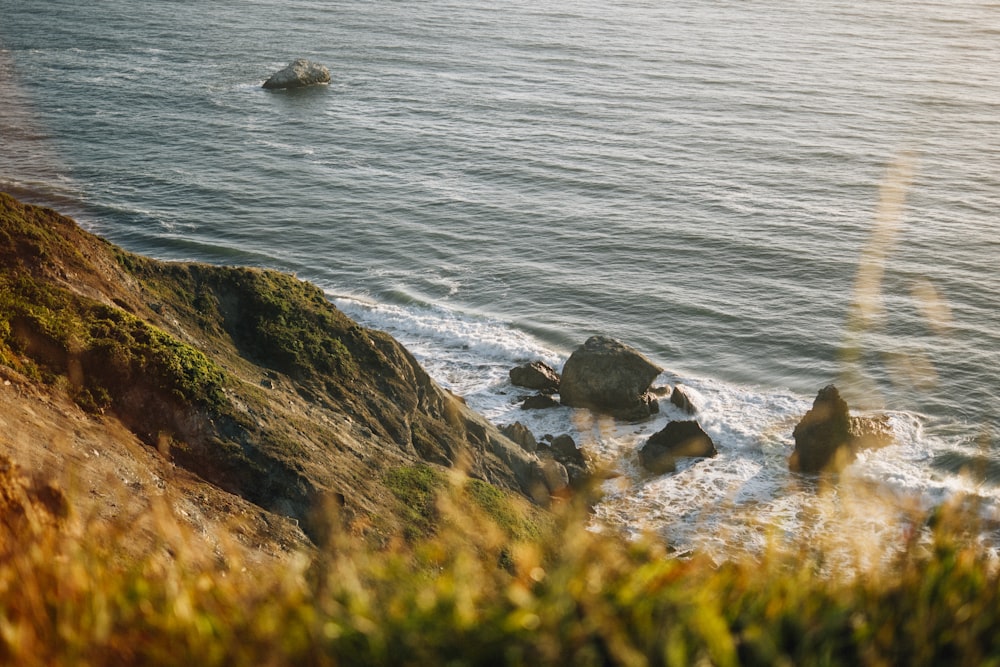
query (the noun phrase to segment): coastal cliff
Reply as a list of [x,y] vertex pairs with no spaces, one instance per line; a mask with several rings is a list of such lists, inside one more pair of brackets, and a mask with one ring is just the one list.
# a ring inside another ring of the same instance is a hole
[[[29,471],[58,472],[82,496],[103,497],[102,476],[116,478],[139,499],[172,487],[208,523],[232,514],[256,517],[257,534],[246,541],[266,543],[277,551],[303,541],[299,527],[315,541],[328,517],[316,513],[334,507],[354,529],[376,537],[399,529],[399,494],[387,483],[387,471],[421,464],[456,469],[506,491],[544,504],[549,496],[541,464],[429,377],[408,351],[387,334],[362,327],[340,312],[317,287],[276,271],[157,261],[132,254],[84,231],[69,218],[0,193],[0,402],[4,406],[0,439],[4,453]],[[113,513],[119,501],[108,496],[101,511]]]

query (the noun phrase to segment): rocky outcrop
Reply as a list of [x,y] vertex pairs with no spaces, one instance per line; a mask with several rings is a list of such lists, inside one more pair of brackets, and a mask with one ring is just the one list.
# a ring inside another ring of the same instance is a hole
[[51,378],[52,386],[92,416],[122,425],[153,452],[221,490],[300,523],[312,535],[313,508],[325,498],[342,498],[346,516],[391,518],[382,472],[393,467],[424,463],[463,468],[469,475],[545,503],[551,490],[541,461],[438,386],[408,351],[387,334],[362,327],[339,311],[317,287],[274,271],[155,261],[129,253],[81,230],[72,220],[0,194],[0,363],[25,376]]
[[513,385],[539,391],[543,393],[558,393],[560,384],[560,377],[556,371],[543,362],[535,361],[517,367],[509,371],[510,380]]
[[663,370],[636,350],[613,339],[594,335],[573,353],[564,365],[560,387],[560,398],[564,405],[588,409],[609,414],[623,420],[637,421],[647,418],[658,411],[658,402],[649,392],[650,384]]
[[586,460],[581,450],[580,450],[571,436],[567,434],[563,434],[552,438],[548,444],[557,460],[561,462],[584,467],[586,466]]
[[329,69],[324,66],[305,59],[297,59],[284,68],[273,74],[264,82],[262,87],[266,89],[281,89],[298,88],[313,85],[327,83],[331,80]]
[[847,403],[842,399],[835,385],[828,385],[819,391],[813,405],[796,426],[793,432],[795,448],[789,460],[790,470],[808,473],[833,472],[840,471],[855,459],[859,450],[884,446],[892,442],[893,436],[887,416],[865,417],[851,417]]
[[651,436],[639,451],[639,459],[642,466],[647,470],[657,475],[675,471],[677,459],[687,457],[714,457],[717,453],[714,443],[696,421],[691,420],[669,422],[662,430]]
[[541,458],[547,485],[553,490],[552,493],[557,496],[563,496],[568,495],[571,488],[571,480],[567,468],[552,456],[543,454]]
[[532,432],[525,426],[519,422],[518,422],[501,427],[501,433],[511,440],[519,445],[523,450],[534,453],[538,448],[538,444],[536,439]]

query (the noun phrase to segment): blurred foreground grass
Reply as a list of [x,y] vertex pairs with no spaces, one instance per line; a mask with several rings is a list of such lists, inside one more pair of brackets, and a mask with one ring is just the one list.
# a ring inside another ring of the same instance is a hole
[[[23,665],[187,664],[192,665],[481,664],[664,665],[720,664],[975,665],[1000,663],[1000,580],[988,552],[967,539],[965,516],[940,513],[911,536],[897,554],[875,567],[840,575],[826,567],[822,546],[784,546],[719,565],[704,557],[676,560],[656,538],[633,540],[588,530],[586,511],[568,504],[555,512],[554,520],[534,523],[537,532],[499,527],[483,510],[482,489],[457,476],[448,483],[407,470],[396,481],[437,488],[433,525],[376,548],[336,528],[323,548],[270,565],[242,563],[236,549],[205,549],[165,501],[155,501],[146,516],[110,524],[73,515],[56,526],[21,510],[17,517],[6,510],[0,522],[0,663]],[[131,541],[140,519],[157,537],[150,547],[126,557],[119,546]]]

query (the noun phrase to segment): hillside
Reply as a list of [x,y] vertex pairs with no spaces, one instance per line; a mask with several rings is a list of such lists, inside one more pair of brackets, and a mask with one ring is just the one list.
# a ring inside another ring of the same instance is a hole
[[549,495],[540,464],[430,378],[411,355],[390,336],[360,326],[337,310],[317,287],[274,271],[157,261],[132,254],[82,230],[75,222],[48,209],[27,205],[0,193],[0,451],[30,474],[56,477],[65,490],[101,516],[125,516],[167,492],[204,535],[217,535],[220,526],[240,517],[240,541],[277,554],[321,538],[329,511],[336,507],[351,530],[379,542],[399,530],[401,505],[399,487],[387,477],[392,470],[426,464],[459,469],[504,491],[545,504]]

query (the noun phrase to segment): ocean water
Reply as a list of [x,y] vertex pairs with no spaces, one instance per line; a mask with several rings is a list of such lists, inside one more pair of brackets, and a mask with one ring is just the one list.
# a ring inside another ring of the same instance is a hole
[[[0,189],[72,215],[89,229],[131,250],[160,258],[273,267],[317,283],[350,315],[402,339],[437,378],[499,424],[522,420],[538,434],[569,432],[589,454],[621,471],[597,514],[632,530],[661,531],[681,547],[697,543],[721,550],[762,543],[775,530],[800,536],[855,508],[851,530],[892,532],[902,507],[931,507],[961,494],[980,500],[987,516],[1000,508],[1000,220],[1000,7],[992,2],[726,0],[533,2],[232,0],[143,3],[0,0]],[[659,383],[683,383],[695,397],[701,422],[721,450],[718,459],[686,463],[677,474],[649,478],[635,467],[635,448],[677,414],[667,403],[661,416],[645,424],[613,424],[567,408],[536,414],[520,410],[506,370],[534,358],[559,366],[574,348],[595,332],[620,338],[667,368]],[[838,490],[822,494],[786,469],[792,429],[820,387],[835,381],[854,409],[889,412],[899,441],[852,464]],[[299,91],[263,91],[262,80],[297,56],[329,65],[332,84]]]

